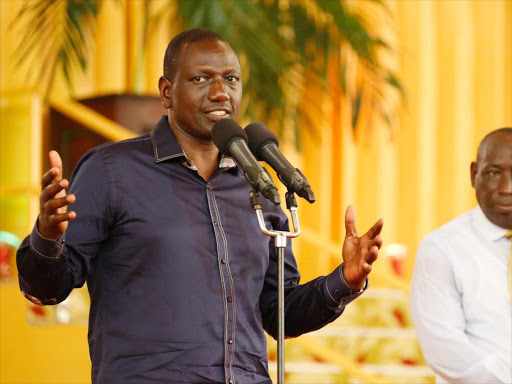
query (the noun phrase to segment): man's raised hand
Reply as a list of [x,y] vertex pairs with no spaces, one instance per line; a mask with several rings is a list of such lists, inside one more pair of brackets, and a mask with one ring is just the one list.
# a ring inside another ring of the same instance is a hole
[[72,211],[67,212],[67,206],[75,201],[76,197],[72,194],[67,195],[66,191],[69,186],[68,180],[62,178],[62,160],[57,152],[52,150],[49,154],[49,158],[51,169],[42,176],[42,188],[40,196],[40,213],[38,221],[38,229],[40,234],[47,238],[56,240],[67,230],[68,221],[76,218],[76,213]]
[[357,291],[362,288],[366,279],[372,268],[372,263],[378,258],[378,251],[382,245],[382,239],[381,232],[383,225],[383,220],[379,219],[363,236],[359,237],[358,236],[355,220],[355,208],[348,205],[345,216],[345,223],[346,233],[342,252],[344,263],[344,278],[352,291]]

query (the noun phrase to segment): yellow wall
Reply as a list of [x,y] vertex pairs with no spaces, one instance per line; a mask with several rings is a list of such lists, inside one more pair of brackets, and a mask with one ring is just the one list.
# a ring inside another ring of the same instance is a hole
[[[316,192],[318,201],[312,206],[300,203],[303,233],[295,243],[304,281],[327,271],[341,260],[336,246],[344,237],[343,217],[346,204],[356,205],[359,231],[365,231],[379,216],[385,219],[384,239],[386,243],[400,243],[408,246],[407,277],[411,273],[417,244],[425,234],[476,204],[469,178],[469,163],[475,156],[477,144],[486,133],[501,126],[512,126],[512,1],[498,0],[422,1],[394,1],[389,3],[397,25],[388,31],[397,45],[399,56],[390,59],[405,87],[406,97],[400,112],[398,125],[391,130],[379,120],[361,126],[356,136],[347,123],[350,118],[340,90],[325,96],[327,116],[318,118],[318,137],[303,128],[303,152],[295,153],[291,146],[285,146],[288,153],[304,171]],[[1,283],[0,320],[0,383],[89,383],[90,364],[87,355],[85,326],[29,326],[26,321],[26,302],[21,296],[15,283]],[[172,23],[152,32],[145,44],[146,52],[142,60],[138,54],[141,44],[139,9],[142,2],[130,1],[120,5],[108,0],[103,7],[98,22],[96,45],[87,75],[75,77],[76,97],[116,92],[156,93],[163,53],[170,37],[179,29]],[[3,106],[19,90],[26,90],[28,86],[23,70],[16,72],[8,58],[22,35],[8,30],[8,26],[23,1],[1,0],[0,5],[0,88]],[[22,123],[30,124],[31,119],[18,120],[16,128],[1,115],[2,140],[14,141],[28,134]],[[20,172],[27,176],[21,183],[31,183],[38,172],[37,164],[27,165],[26,160],[31,154],[1,156],[21,164]],[[62,76],[58,74],[53,96],[68,96]],[[39,115],[30,100],[24,104],[32,114]],[[0,173],[6,172],[6,163],[2,161]],[[19,228],[4,228],[0,229],[22,232]],[[26,221],[25,234],[29,229],[31,219]],[[26,109],[18,115],[25,116]]]

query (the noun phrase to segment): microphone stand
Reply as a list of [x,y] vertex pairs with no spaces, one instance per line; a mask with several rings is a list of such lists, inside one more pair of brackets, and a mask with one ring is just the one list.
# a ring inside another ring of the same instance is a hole
[[297,211],[297,201],[293,192],[288,191],[286,194],[286,200],[287,208],[291,214],[292,221],[294,232],[270,230],[267,230],[263,216],[261,199],[258,191],[252,190],[250,193],[251,206],[255,209],[260,229],[264,235],[275,238],[275,247],[277,251],[278,259],[278,345],[278,379],[277,384],[284,384],[284,337],[285,333],[284,320],[284,251],[286,247],[286,238],[296,238],[300,233],[300,229]]

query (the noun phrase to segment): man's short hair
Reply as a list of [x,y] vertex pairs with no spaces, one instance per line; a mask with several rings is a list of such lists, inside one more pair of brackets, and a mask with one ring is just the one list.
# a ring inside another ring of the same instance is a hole
[[477,161],[483,156],[482,151],[484,150],[484,146],[488,139],[497,134],[504,133],[508,134],[512,134],[512,127],[504,127],[493,131],[489,133],[483,138],[478,147],[477,154]]
[[195,28],[180,33],[171,40],[167,47],[164,59],[164,77],[168,80],[172,82],[176,72],[176,64],[182,49],[185,44],[208,40],[215,40],[224,42],[228,44],[226,40],[216,32],[202,28]]

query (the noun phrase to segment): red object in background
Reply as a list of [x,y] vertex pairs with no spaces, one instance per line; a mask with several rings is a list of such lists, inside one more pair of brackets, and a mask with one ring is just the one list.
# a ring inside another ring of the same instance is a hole
[[412,359],[403,359],[402,362],[402,364],[410,366],[414,366],[418,365],[418,362]]
[[405,327],[407,326],[405,316],[404,314],[400,309],[396,308],[393,312],[393,316],[397,319],[400,326]]
[[30,310],[38,317],[45,317],[45,313],[43,308],[39,306],[35,305],[30,305]]
[[404,264],[407,253],[407,247],[403,244],[397,244],[390,244],[382,248],[383,254],[386,258],[394,273],[397,277],[404,278],[405,276],[405,266]]
[[10,264],[11,262],[11,258],[14,253],[15,249],[11,245],[4,243],[0,243],[0,278],[4,279],[8,278],[12,276],[12,272]]
[[391,264],[396,274],[401,277],[404,277],[404,266],[403,259],[401,258],[397,258],[391,257]]
[[12,233],[5,231],[0,231],[0,279],[6,279],[12,276],[11,261],[16,250],[20,244],[20,241],[18,237]]
[[313,356],[313,360],[318,363],[326,363],[326,360],[322,358],[315,356]]

